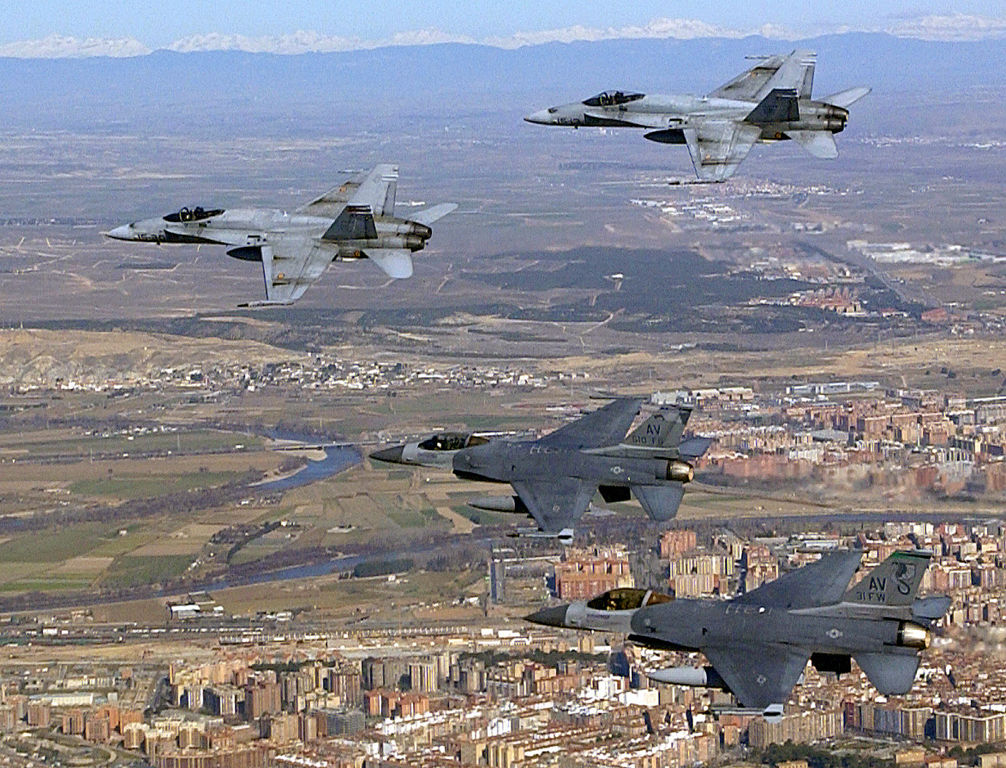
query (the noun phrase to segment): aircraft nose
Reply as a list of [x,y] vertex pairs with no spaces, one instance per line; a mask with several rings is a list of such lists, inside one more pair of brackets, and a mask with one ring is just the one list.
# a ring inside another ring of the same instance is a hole
[[566,627],[566,616],[568,604],[558,606],[550,607],[539,610],[524,617],[526,621],[546,626],[561,627]]
[[132,228],[132,225],[126,224],[112,229],[104,233],[105,236],[112,239],[125,240],[130,240],[134,239]]
[[524,117],[524,120],[530,123],[541,124],[549,124],[553,122],[552,112],[548,109],[543,109],[532,113]]
[[403,463],[403,457],[404,445],[399,445],[375,451],[369,454],[370,458],[380,461],[391,463]]

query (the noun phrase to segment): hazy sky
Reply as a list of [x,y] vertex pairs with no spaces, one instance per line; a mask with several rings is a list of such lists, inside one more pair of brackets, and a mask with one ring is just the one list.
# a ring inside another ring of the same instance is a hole
[[520,0],[479,0],[463,2],[452,0],[287,0],[281,3],[270,0],[99,0],[87,3],[76,0],[5,0],[0,43],[44,38],[52,35],[101,38],[133,38],[151,48],[165,47],[181,38],[208,33],[272,36],[289,34],[300,30],[363,40],[387,40],[397,34],[433,29],[452,35],[481,40],[579,25],[600,29],[643,26],[658,18],[699,20],[715,27],[733,30],[755,30],[767,24],[813,35],[843,28],[882,29],[927,16],[962,14],[1001,20],[1006,16],[1006,0],[907,0],[844,0],[835,3],[828,0],[723,0],[714,3],[707,0],[555,0],[524,2]]

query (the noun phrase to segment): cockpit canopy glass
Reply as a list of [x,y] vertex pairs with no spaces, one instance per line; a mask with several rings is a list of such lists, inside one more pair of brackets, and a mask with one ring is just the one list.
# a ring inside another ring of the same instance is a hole
[[197,206],[193,208],[184,207],[177,212],[166,215],[163,217],[165,221],[176,223],[181,223],[198,221],[222,214],[225,209],[220,209],[206,210],[201,207]]
[[621,611],[637,609],[641,607],[673,601],[671,596],[661,593],[648,590],[629,588],[617,588],[601,594],[588,601],[587,607],[595,610],[612,611]]
[[645,94],[641,93],[628,93],[620,91],[606,91],[584,101],[583,104],[587,106],[602,107],[616,106],[643,98]]
[[437,434],[419,443],[419,448],[430,451],[457,451],[471,446],[483,444],[488,442],[487,438],[467,433],[447,432]]

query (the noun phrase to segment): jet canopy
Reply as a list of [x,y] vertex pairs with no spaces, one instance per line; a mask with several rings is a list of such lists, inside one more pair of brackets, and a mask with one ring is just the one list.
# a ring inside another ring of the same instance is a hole
[[587,106],[598,107],[603,107],[616,106],[644,98],[644,93],[628,93],[616,90],[617,91],[606,91],[584,101],[583,104]]
[[593,598],[587,602],[587,608],[604,611],[619,611],[634,610],[646,606],[673,601],[671,596],[650,590],[630,588],[617,588],[603,593]]
[[225,209],[218,209],[206,210],[199,206],[192,208],[184,207],[177,212],[166,215],[163,217],[165,221],[176,223],[182,223],[198,221],[206,219],[222,214]]
[[456,451],[472,446],[488,443],[486,438],[466,433],[450,432],[444,432],[435,435],[419,443],[419,448],[430,451]]

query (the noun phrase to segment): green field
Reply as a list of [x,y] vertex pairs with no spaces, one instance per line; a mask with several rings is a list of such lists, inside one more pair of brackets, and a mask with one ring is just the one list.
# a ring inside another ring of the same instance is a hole
[[487,510],[476,509],[465,504],[451,507],[453,511],[473,522],[477,525],[484,526],[490,526],[503,525],[510,521],[521,518],[515,515]]
[[[168,453],[179,455],[220,451],[234,451],[236,444],[258,449],[265,441],[257,436],[211,430],[197,430],[189,432],[170,432],[133,435],[115,434],[108,437],[78,434],[64,439],[48,439],[45,433],[30,434],[18,441],[15,448],[26,451],[28,456],[35,458],[74,455],[85,457],[90,455]],[[0,439],[0,447],[5,441]]]
[[0,592],[14,592],[57,591],[86,589],[91,586],[91,580],[55,577],[50,579],[43,578],[19,580],[0,585]]
[[90,553],[105,540],[114,538],[118,529],[115,525],[97,523],[84,523],[67,529],[56,531],[47,531],[22,535],[0,544],[0,562],[61,562],[70,558]]
[[403,506],[395,507],[390,507],[386,509],[388,515],[399,527],[428,527],[449,528],[450,524],[433,509],[428,507],[417,509],[407,508],[402,501]]
[[193,555],[171,555],[169,556],[143,557],[133,557],[127,556],[117,559],[106,572],[101,579],[102,586],[113,587],[129,587],[162,582],[176,577],[182,574],[194,560]]
[[238,479],[244,474],[237,472],[211,472],[207,471],[174,475],[130,475],[84,480],[73,483],[69,488],[72,493],[85,496],[99,496],[123,499],[133,499],[152,498],[175,492],[216,487]]

